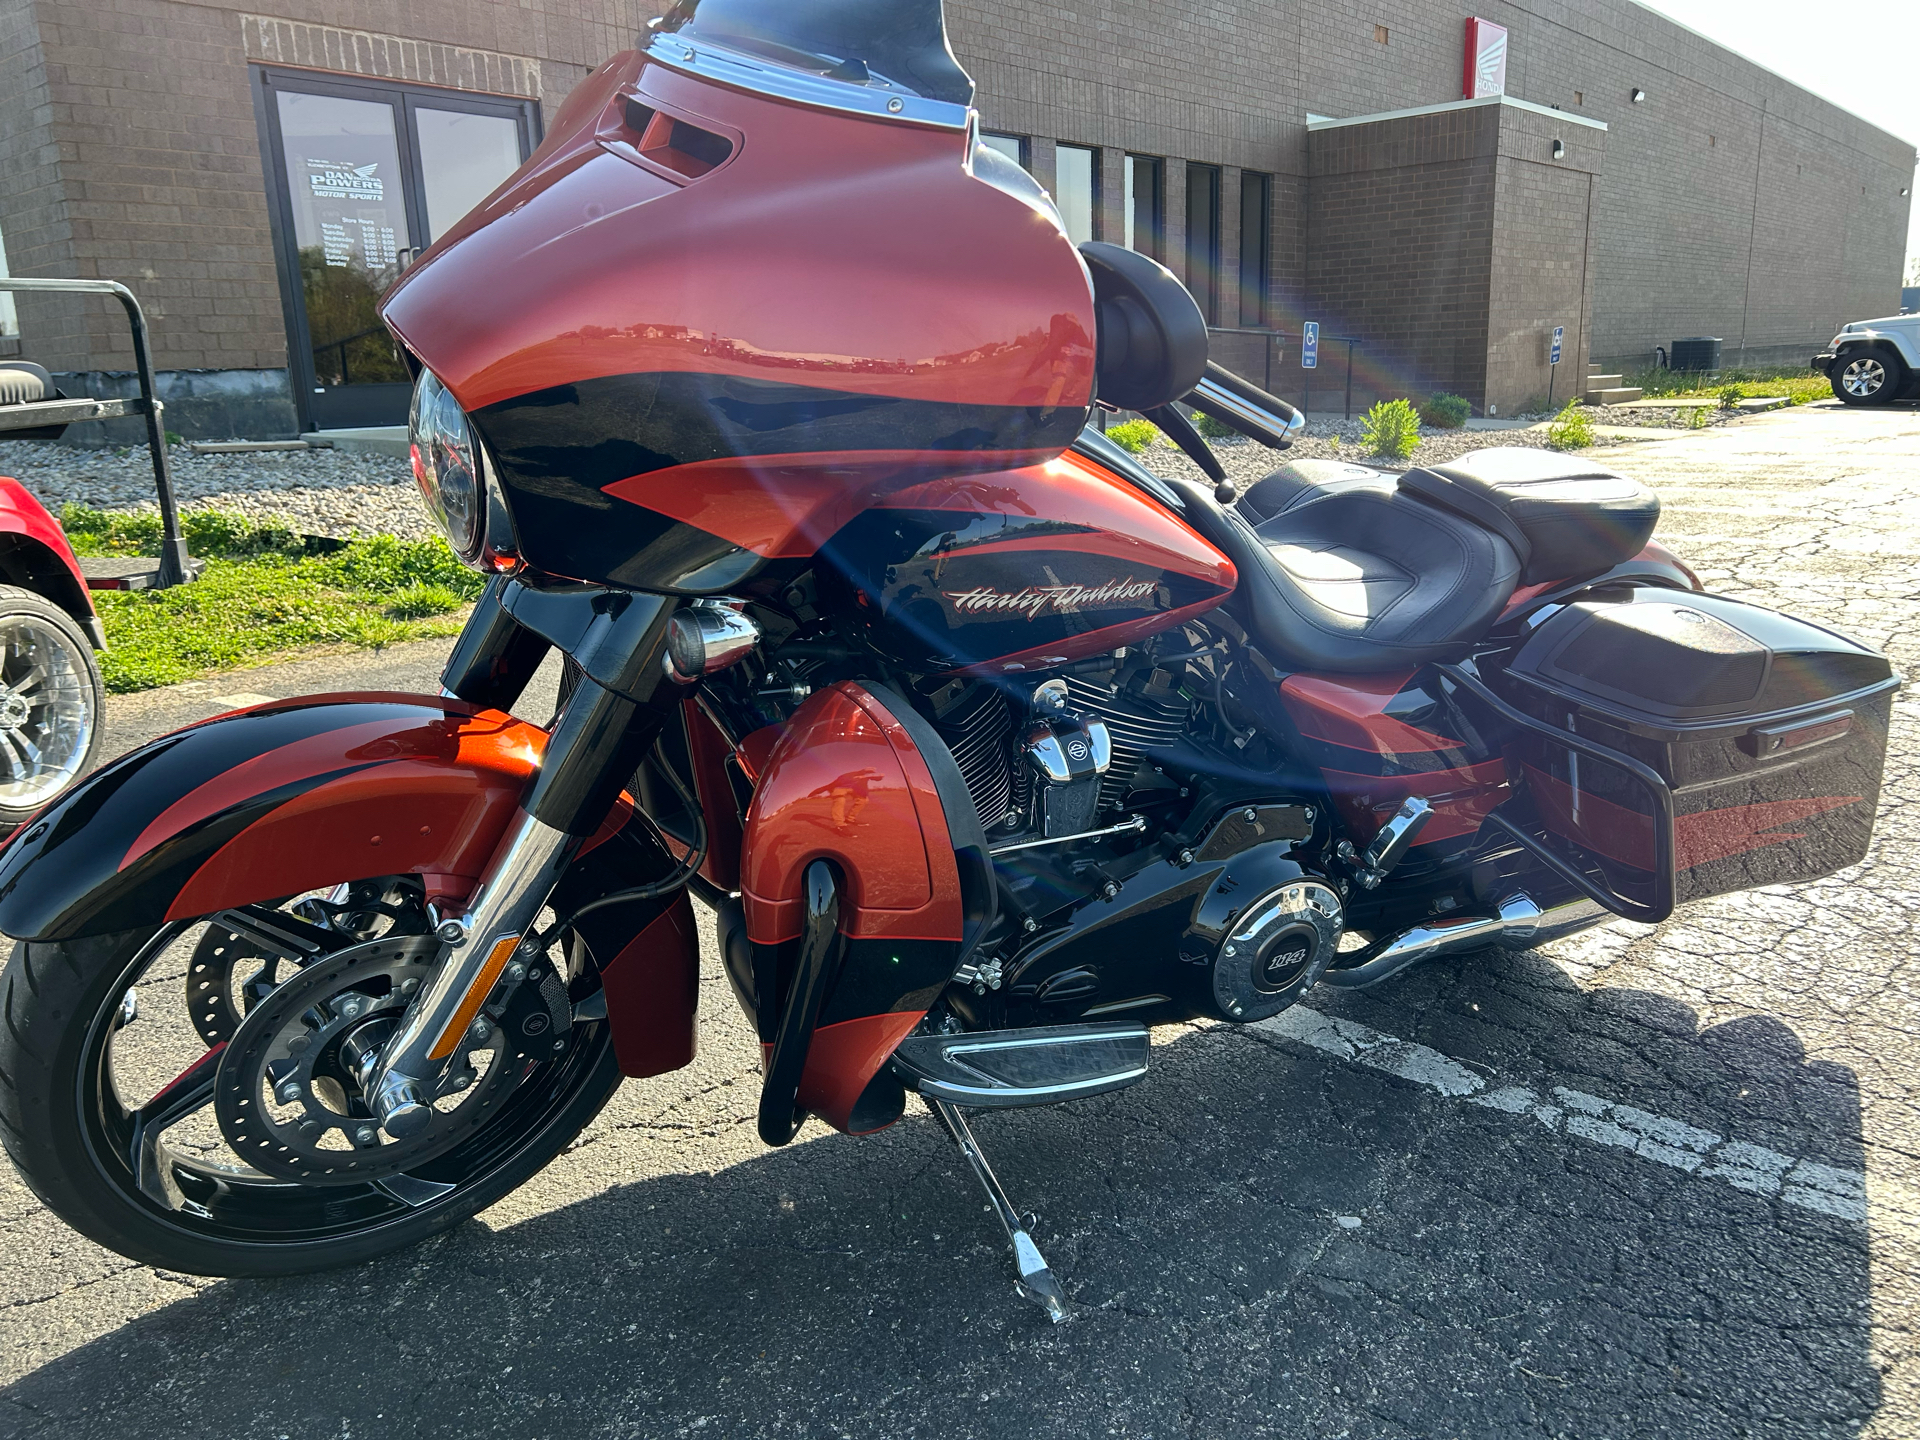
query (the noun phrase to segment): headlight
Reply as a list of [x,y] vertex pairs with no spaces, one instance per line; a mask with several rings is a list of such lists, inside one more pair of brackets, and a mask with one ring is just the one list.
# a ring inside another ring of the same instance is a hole
[[410,449],[413,472],[427,510],[463,563],[473,564],[479,561],[486,538],[487,503],[476,447],[468,421],[451,391],[429,370],[422,368],[416,384],[410,416]]

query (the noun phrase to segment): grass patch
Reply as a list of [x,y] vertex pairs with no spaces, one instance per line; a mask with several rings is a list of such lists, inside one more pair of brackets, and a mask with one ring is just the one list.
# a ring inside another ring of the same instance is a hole
[[[405,541],[385,536],[347,542],[308,541],[283,528],[257,525],[243,516],[194,510],[181,517],[191,552],[207,562],[199,581],[158,592],[95,592],[94,597],[111,648],[98,658],[108,690],[123,693],[189,680],[214,670],[261,662],[290,651],[326,644],[376,649],[398,642],[458,633],[461,610],[482,590],[483,578],[461,566],[441,540]],[[76,552],[83,555],[157,555],[161,529],[156,516],[112,514],[69,505],[61,518]]]
[[1787,398],[1791,404],[1798,405],[1831,398],[1833,392],[1827,376],[1803,367],[1779,368],[1737,368],[1709,374],[1647,368],[1624,378],[1622,384],[1640,387],[1648,398],[1720,398],[1724,404],[1751,398]]

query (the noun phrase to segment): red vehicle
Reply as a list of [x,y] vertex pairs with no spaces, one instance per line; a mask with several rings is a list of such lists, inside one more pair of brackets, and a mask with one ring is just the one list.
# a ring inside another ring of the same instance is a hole
[[[94,652],[106,645],[85,578],[60,526],[16,479],[0,476],[0,835],[9,832],[73,785],[90,768],[100,740],[104,692]],[[10,391],[40,379],[17,362],[0,362],[0,420]]]
[[[1148,1074],[1151,1022],[1267,1018],[1319,985],[1368,986],[1421,960],[1494,944],[1526,946],[1615,915],[1658,921],[1691,898],[1827,874],[1862,858],[1872,826],[1895,679],[1885,658],[1812,624],[1709,594],[1654,540],[1656,496],[1582,459],[1508,448],[1401,475],[1299,461],[1239,495],[1186,416],[1189,406],[1282,450],[1301,417],[1210,362],[1199,309],[1163,267],[1115,246],[1071,244],[1047,195],[984,145],[935,0],[681,0],[644,41],[584,81],[529,164],[414,265],[383,314],[416,369],[414,465],[427,504],[461,558],[493,577],[433,697],[366,693],[278,701],[181,731],[106,766],[0,850],[0,930],[18,938],[0,1047],[0,1135],[34,1188],[77,1228],[128,1255],[188,1272],[275,1274],[369,1258],[453,1224],[527,1179],[565,1146],[620,1083],[691,1059],[698,985],[694,899],[714,910],[726,974],[763,1047],[760,1135],[784,1145],[808,1116],[853,1136],[887,1127],[917,1092],[957,1140],[1010,1234],[1022,1291],[1063,1319],[1068,1302],[968,1131],[967,1109],[1051,1103],[1118,1089]],[[1143,412],[1183,446],[1211,483],[1155,477],[1087,426],[1099,407]],[[562,709],[549,729],[507,713],[552,648],[569,659]]]

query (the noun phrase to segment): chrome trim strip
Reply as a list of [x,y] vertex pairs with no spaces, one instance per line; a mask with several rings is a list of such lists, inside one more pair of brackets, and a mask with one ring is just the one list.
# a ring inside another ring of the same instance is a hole
[[702,38],[688,38],[672,33],[656,34],[646,47],[647,57],[671,68],[747,91],[849,114],[964,131],[973,120],[972,108],[948,102],[927,99],[894,87],[876,74],[873,84],[865,86],[815,75],[751,56]]
[[1024,850],[1125,833],[1140,833],[1148,827],[1145,817],[1136,815],[1124,822],[1104,828],[1080,832],[1075,834],[1015,843],[996,847],[990,847],[989,854],[993,857]]

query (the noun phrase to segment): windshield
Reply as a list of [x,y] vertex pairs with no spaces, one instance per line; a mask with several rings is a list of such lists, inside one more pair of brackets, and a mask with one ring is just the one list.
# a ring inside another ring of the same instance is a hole
[[678,0],[652,28],[657,33],[682,33],[835,79],[861,84],[878,82],[920,97],[966,106],[972,103],[973,82],[954,58],[947,41],[941,0]]

